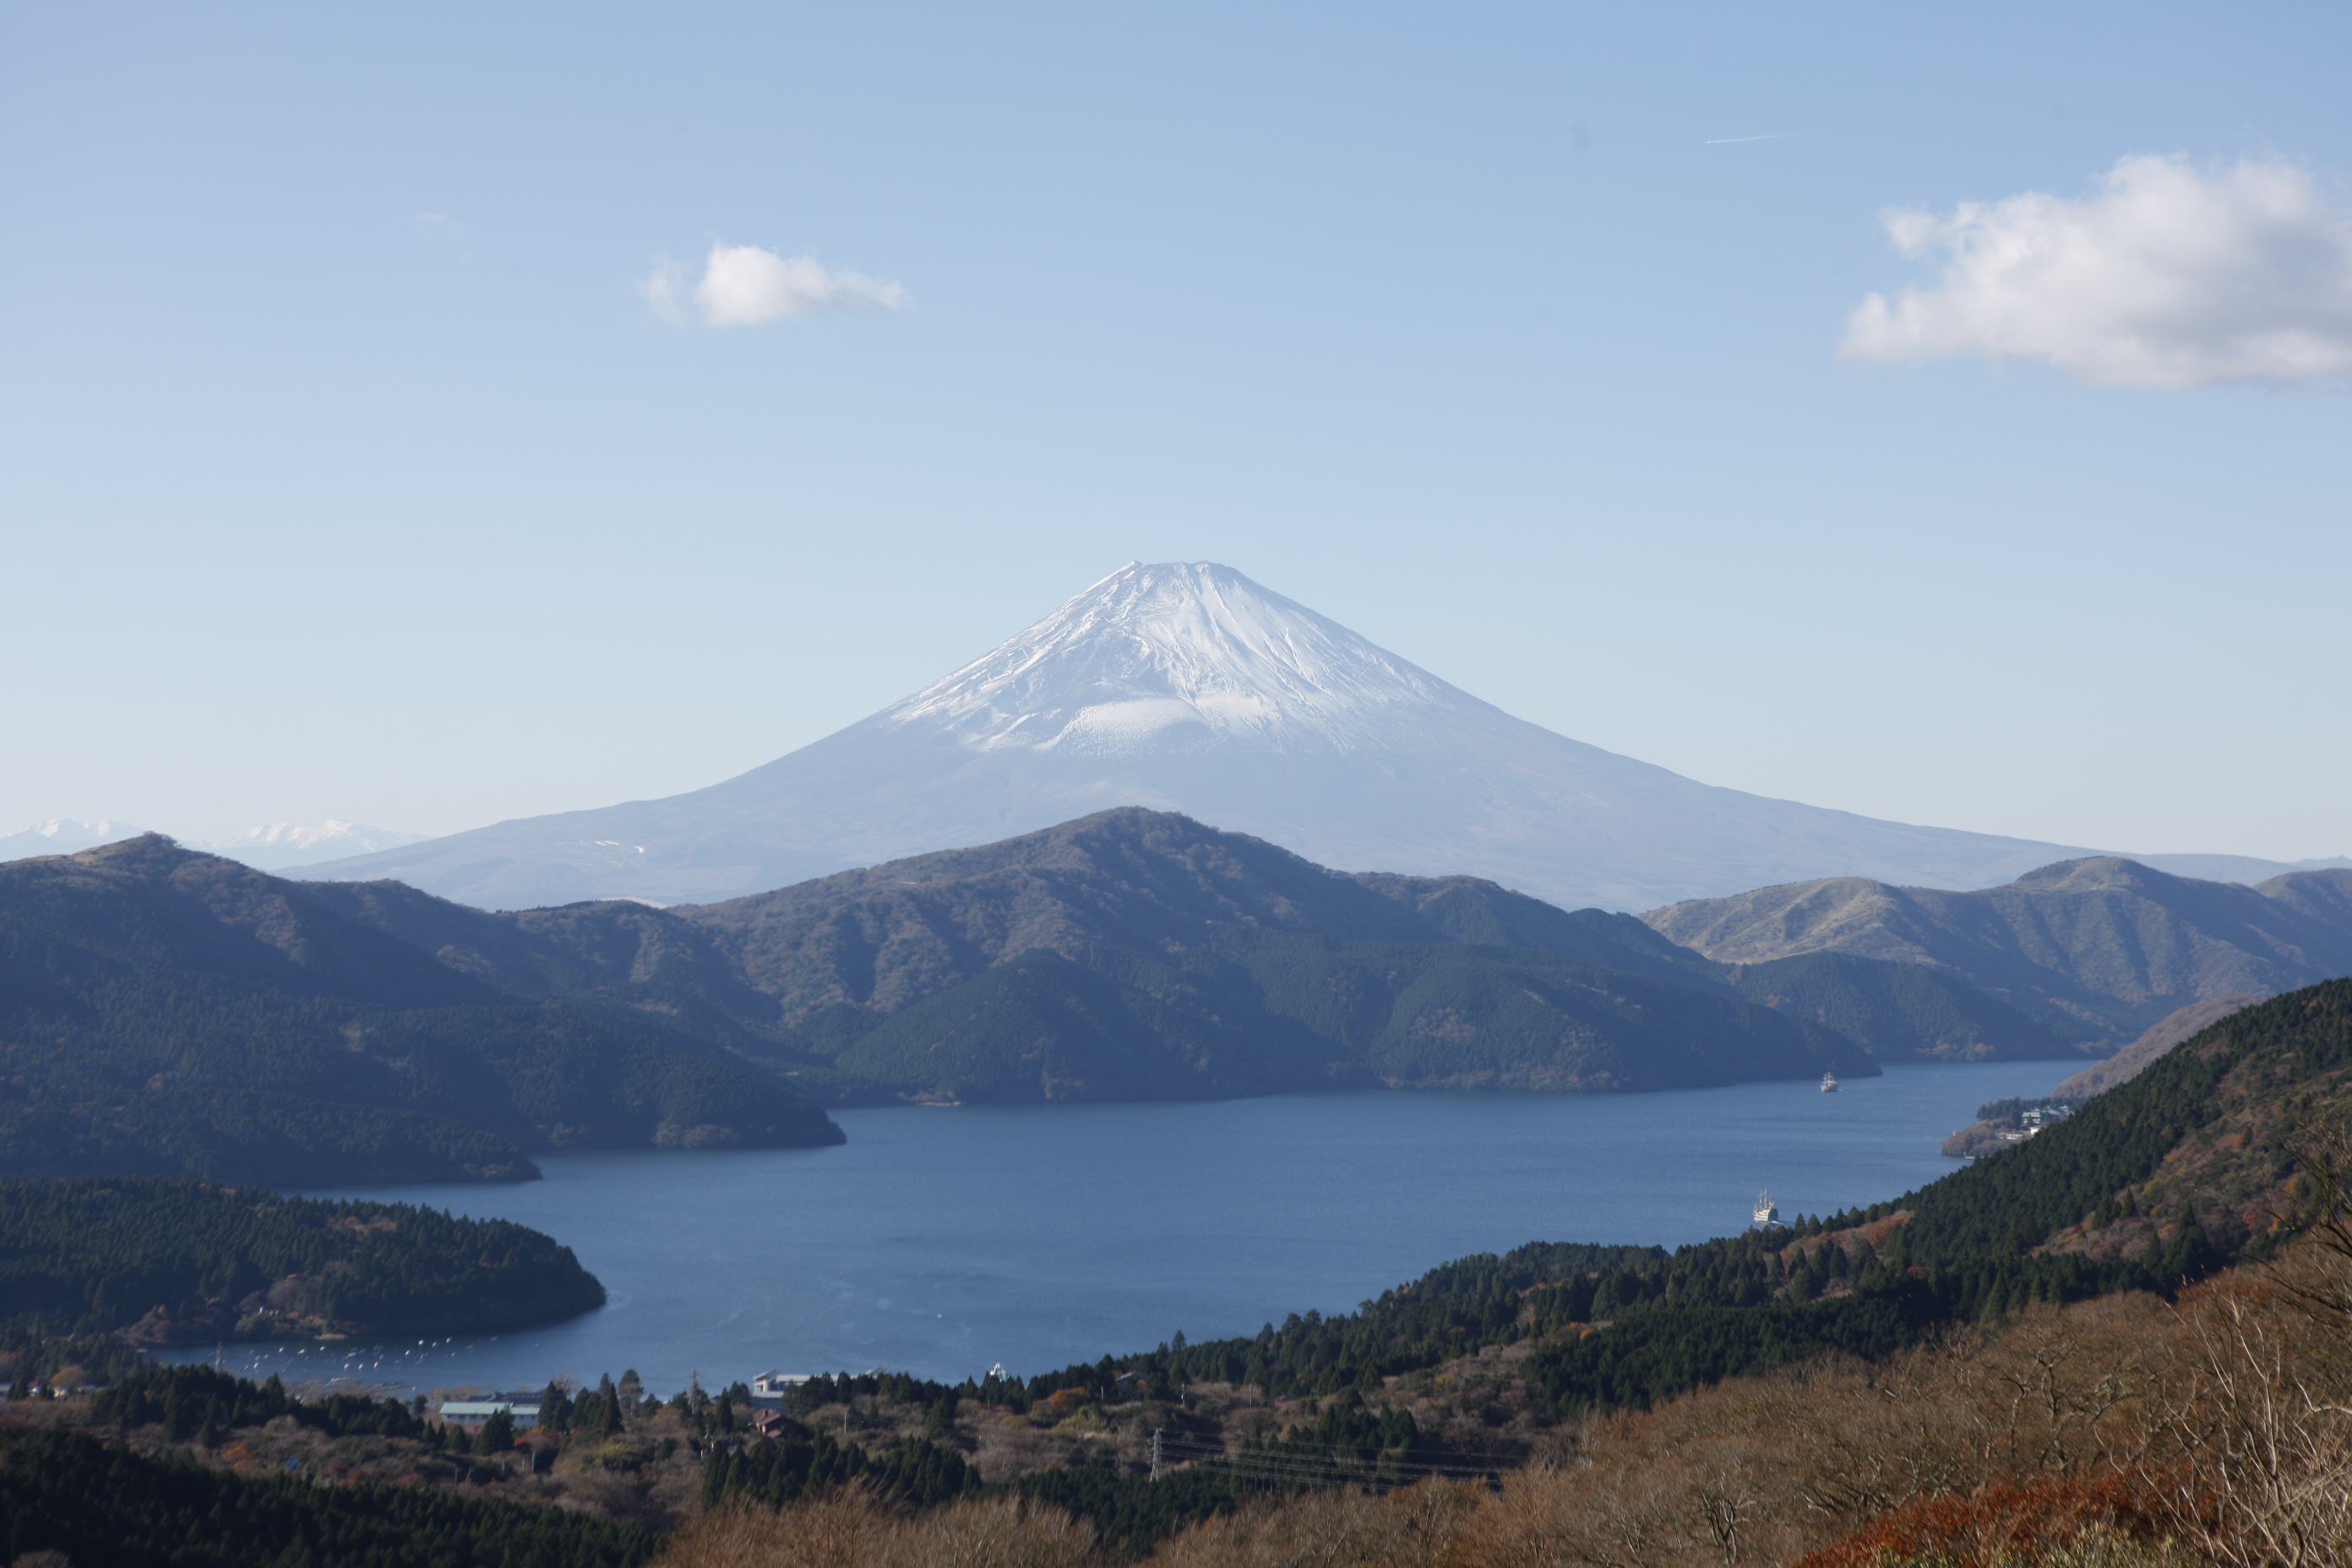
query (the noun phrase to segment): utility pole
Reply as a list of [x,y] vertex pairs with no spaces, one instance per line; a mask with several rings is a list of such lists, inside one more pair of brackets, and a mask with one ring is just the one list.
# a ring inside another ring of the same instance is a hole
[[1162,1455],[1162,1432],[1156,1429],[1152,1435],[1150,1480],[1155,1482],[1160,1479]]

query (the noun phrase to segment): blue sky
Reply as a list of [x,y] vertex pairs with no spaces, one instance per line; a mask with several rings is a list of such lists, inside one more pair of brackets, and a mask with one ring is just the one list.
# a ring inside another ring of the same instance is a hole
[[[1223,560],[1524,718],[1709,782],[1895,818],[2126,848],[2306,856],[2352,851],[2352,669],[2341,632],[2352,458],[2339,354],[2352,352],[2352,124],[2340,90],[2352,16],[2322,5],[1392,7],[13,6],[1,15],[0,572],[8,583],[0,824],[102,815],[199,837],[331,816],[425,832],[700,786],[817,738],[970,659],[1129,558]],[[2041,244],[2050,265],[2001,271],[2003,248]],[[1895,326],[1848,336],[1874,293]],[[698,300],[715,247],[741,262]]]

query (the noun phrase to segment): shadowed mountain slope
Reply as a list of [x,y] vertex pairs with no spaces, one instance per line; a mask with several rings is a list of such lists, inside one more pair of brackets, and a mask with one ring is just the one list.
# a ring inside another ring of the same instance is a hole
[[2116,858],[2092,858],[2044,866],[2002,887],[1961,893],[1846,878],[1766,888],[1734,898],[1695,900],[1653,910],[1642,918],[1663,934],[1720,962],[1747,964],[1827,952],[1913,963],[1967,981],[2024,1011],[2072,1020],[2112,1040],[2128,1039],[2189,1002],[2228,994],[2268,994],[2352,972],[2352,871],[2328,870],[2287,874],[2254,887],[2190,880]]
[[499,915],[466,909],[395,884],[315,884],[320,900],[509,990],[662,1015],[788,1074],[810,1091],[844,1098],[1148,1098],[1255,1093],[1341,1083],[1631,1089],[1820,1071],[1843,1060],[2077,1055],[2078,1041],[1916,966],[1856,960],[1733,972],[1675,944],[1631,916],[1560,909],[1477,879],[1337,874],[1273,844],[1131,806],[978,848],[915,857],[720,904],[656,910],[618,900]]
[[293,1185],[391,1180],[512,1178],[535,1174],[525,1152],[553,1147],[719,1142],[788,1144],[837,1142],[841,1134],[814,1105],[765,1075],[642,1016],[514,999],[415,945],[311,900],[308,889],[151,836],[63,857],[20,860],[0,868],[0,1174],[180,1174]]
[[776,999],[788,1026],[830,1005],[889,1012],[1026,952],[1043,950],[1074,959],[1102,946],[1159,952],[1196,942],[1213,926],[1237,926],[1367,941],[1464,942],[1538,949],[1593,966],[1666,976],[1715,978],[1711,966],[1632,918],[1591,909],[1571,912],[1475,878],[1348,877],[1263,840],[1214,829],[1183,816],[1129,806],[992,845],[909,858],[724,903],[665,911],[719,936],[753,986]]
[[621,896],[667,902],[719,900],[864,864],[1018,836],[1121,804],[1139,803],[1286,845],[1325,864],[1485,877],[1565,906],[1633,909],[1807,877],[1853,874],[1954,887],[1983,886],[2075,850],[2029,841],[1886,822],[1707,785],[1517,720],[1225,566],[1204,563],[1129,565],[981,658],[866,720],[733,779],[678,796],[518,820],[306,869],[303,876],[338,879],[395,879],[480,907],[509,909]]
[[1729,968],[1728,982],[1747,1000],[1810,1019],[1843,1035],[1880,1059],[1915,1058],[1945,1061],[2058,1058],[2095,1054],[2104,1045],[2093,1028],[2053,1015],[2035,1016],[1949,974],[1920,964],[1831,952],[1817,952]]

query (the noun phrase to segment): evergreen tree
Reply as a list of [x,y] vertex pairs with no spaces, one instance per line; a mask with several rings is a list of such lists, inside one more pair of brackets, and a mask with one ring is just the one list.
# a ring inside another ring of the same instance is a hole
[[488,1456],[503,1453],[514,1447],[515,1436],[514,1424],[507,1412],[501,1409],[486,1421],[475,1438],[473,1448],[476,1455]]

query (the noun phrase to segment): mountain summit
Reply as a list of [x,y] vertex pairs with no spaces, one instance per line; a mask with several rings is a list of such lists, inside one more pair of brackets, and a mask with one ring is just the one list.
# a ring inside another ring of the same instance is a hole
[[1452,709],[1495,710],[1347,629],[1219,564],[1204,563],[1127,566],[996,650],[877,716],[880,722],[907,730],[944,729],[975,750],[1015,746],[1101,757],[1196,754],[1215,750],[1342,756],[1423,745],[1427,726]]
[[621,895],[661,902],[716,900],[923,851],[991,842],[1121,805],[1178,811],[1347,869],[1486,877],[1563,905],[1635,909],[1809,878],[1850,874],[1926,886],[1983,887],[2081,850],[2022,840],[1895,824],[1709,786],[1519,721],[1224,565],[1129,564],[974,663],[866,720],[728,782],[667,799],[529,818],[304,869],[313,879],[394,878],[465,902],[506,909]]

